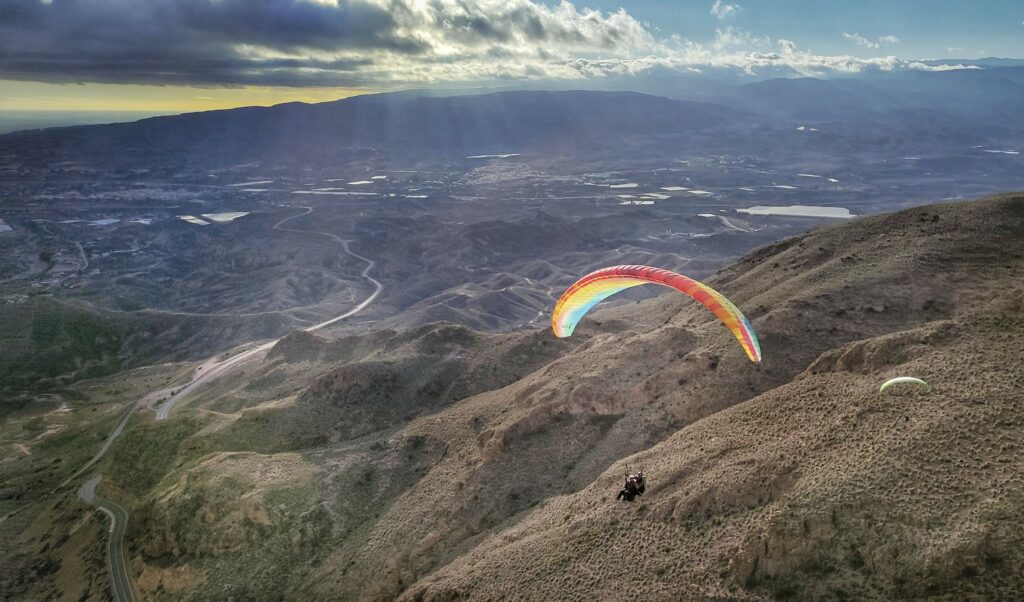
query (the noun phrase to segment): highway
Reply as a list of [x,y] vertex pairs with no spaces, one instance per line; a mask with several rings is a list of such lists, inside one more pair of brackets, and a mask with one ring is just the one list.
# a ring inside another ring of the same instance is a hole
[[134,594],[124,560],[123,542],[128,516],[125,509],[114,503],[98,496],[94,491],[102,478],[98,475],[85,482],[78,490],[79,497],[88,505],[95,506],[109,517],[111,521],[106,549],[106,562],[111,581],[113,599],[117,602],[135,602]]

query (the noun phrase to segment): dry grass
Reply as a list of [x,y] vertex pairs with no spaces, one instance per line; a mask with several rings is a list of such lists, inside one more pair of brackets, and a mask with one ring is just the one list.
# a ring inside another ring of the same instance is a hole
[[[1016,526],[1024,517],[1024,482],[1021,449],[1024,438],[1024,366],[1018,350],[1024,341],[1024,321],[1018,308],[974,323],[955,322],[945,341],[918,350],[913,359],[860,373],[842,370],[805,376],[690,426],[655,447],[618,463],[580,493],[550,500],[512,528],[496,534],[406,593],[409,599],[446,599],[462,594],[475,597],[545,599],[543,592],[557,591],[566,600],[600,599],[638,579],[644,596],[651,599],[796,597],[800,599],[889,599],[911,597],[1017,599],[1024,593],[1022,535]],[[652,484],[644,502],[630,506],[609,503],[625,463],[648,466]],[[893,373],[919,374],[936,385],[932,393],[881,397],[876,386]]]
[[[766,362],[753,367],[729,335],[701,309],[673,294],[596,313],[570,341],[555,341],[548,332],[486,336],[445,325],[331,341],[291,338],[265,365],[229,382],[199,406],[236,415],[206,414],[207,426],[184,444],[203,455],[186,461],[141,499],[131,540],[146,562],[201,568],[215,585],[166,596],[265,599],[299,594],[313,599],[615,599],[637,590],[647,599],[890,599],[896,597],[1020,597],[1022,481],[1019,461],[1023,364],[1024,198],[1009,196],[966,204],[926,207],[828,228],[757,251],[710,281],[748,313],[761,337]],[[287,451],[309,478],[262,502],[263,515],[241,506],[247,490],[266,490],[261,466]],[[626,464],[647,466],[651,485],[641,502],[629,505],[612,501]],[[932,394],[878,397],[878,384],[896,374],[920,375],[934,385]],[[260,450],[223,476],[224,450]],[[222,513],[245,527],[229,530]]]

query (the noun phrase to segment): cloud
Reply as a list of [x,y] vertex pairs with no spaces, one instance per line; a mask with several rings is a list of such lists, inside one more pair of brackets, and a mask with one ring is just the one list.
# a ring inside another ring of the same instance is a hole
[[723,3],[722,0],[715,0],[715,1],[710,10],[710,14],[721,20],[728,18],[735,15],[741,7],[736,4],[731,4]]
[[277,0],[149,0],[132,5],[130,11],[112,0],[66,0],[49,5],[29,0],[0,0],[0,77],[69,82],[104,81],[168,84],[172,83],[297,85],[356,84],[385,80],[425,82],[488,76],[511,77],[581,54],[627,57],[659,47],[647,29],[623,10],[609,13],[577,8],[567,1],[553,7],[529,0]]
[[886,35],[880,37],[874,42],[856,33],[851,34],[844,32],[843,37],[852,41],[858,45],[874,49],[878,49],[885,45],[890,45],[899,43],[899,39],[893,35]]
[[[215,86],[323,86],[383,88],[548,79],[571,80],[641,74],[655,70],[670,70],[685,74],[720,68],[755,74],[790,75],[912,68],[895,57],[868,59],[813,54],[781,39],[772,53],[772,40],[729,27],[719,28],[712,43],[703,45],[672,36],[662,40],[625,10],[603,12],[577,6],[565,0],[554,6],[531,0],[148,0],[125,9],[125,0],[61,0],[48,4],[35,0],[0,0],[0,78],[65,83],[91,82]],[[711,12],[722,18],[735,13],[739,6],[718,1]],[[896,43],[885,37],[874,43]]]
[[982,67],[977,65],[963,64],[928,64],[918,61],[911,61],[905,66],[909,69],[937,72],[961,70],[982,70]]
[[813,77],[870,72],[883,72],[903,70],[940,71],[975,68],[963,65],[932,65],[918,61],[910,61],[891,56],[864,59],[847,55],[824,55],[801,49],[792,41],[778,38],[775,51],[721,49],[683,41],[667,55],[609,60],[573,59],[568,65],[582,77],[635,76],[650,72],[665,71],[680,73],[712,69],[738,71],[752,76],[773,77],[804,76]]
[[863,37],[856,33],[852,34],[845,32],[842,34],[844,38],[854,41],[857,45],[864,46],[872,48],[877,48],[880,46],[876,43],[873,43],[869,40]]
[[759,37],[754,37],[748,32],[739,30],[731,26],[728,26],[723,29],[716,29],[713,47],[717,49],[722,49],[740,47],[758,47],[770,45],[771,41],[767,35]]

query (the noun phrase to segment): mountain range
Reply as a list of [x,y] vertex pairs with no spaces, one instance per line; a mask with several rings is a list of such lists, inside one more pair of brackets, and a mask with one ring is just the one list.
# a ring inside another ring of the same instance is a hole
[[128,123],[21,131],[0,136],[8,155],[30,162],[73,162],[125,168],[205,168],[257,161],[270,165],[324,166],[341,161],[365,160],[450,161],[473,155],[526,152],[571,157],[594,153],[620,156],[652,144],[662,151],[708,147],[722,151],[722,137],[730,141],[733,152],[746,145],[752,153],[764,148],[777,133],[798,124],[842,124],[845,137],[877,128],[879,137],[912,136],[923,133],[946,142],[968,140],[1019,141],[1024,129],[1024,67],[1012,62],[970,64],[970,69],[868,73],[832,78],[783,78],[694,89],[670,98],[632,92],[586,91],[517,91],[441,96],[427,91],[369,95],[316,104],[294,103],[150,118]]

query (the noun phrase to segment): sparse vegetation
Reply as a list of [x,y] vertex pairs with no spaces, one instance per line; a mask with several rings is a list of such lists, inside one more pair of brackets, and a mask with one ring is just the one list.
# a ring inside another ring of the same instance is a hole
[[184,441],[199,430],[202,422],[193,418],[183,418],[177,420],[160,422],[138,421],[116,440],[109,453],[108,470],[109,477],[126,493],[137,498],[144,496],[178,463],[192,459],[197,455],[195,447],[183,447]]
[[[851,599],[1020,597],[1023,482],[1014,470],[1020,450],[1024,292],[1006,284],[1024,276],[1024,200],[1011,196],[972,204],[942,206],[856,221],[756,251],[710,280],[751,313],[767,359],[754,369],[718,324],[683,300],[666,297],[606,307],[569,340],[556,340],[545,330],[496,334],[449,323],[418,324],[453,299],[420,307],[381,327],[336,338],[303,332],[282,339],[267,356],[212,382],[164,423],[136,415],[102,463],[105,493],[131,509],[127,544],[140,586],[154,599],[414,599],[538,597],[555,591],[568,600],[590,600],[631,587],[642,574],[652,599]],[[73,395],[21,401],[5,409],[5,443],[18,458],[3,467],[3,511],[60,482],[102,443],[112,422],[148,391],[179,392],[190,366],[76,382]],[[196,333],[205,327],[228,330],[238,322],[70,309],[42,299],[15,310],[34,317],[3,336],[32,345],[16,357],[22,370],[69,382],[163,355],[168,340],[227,340],[239,333]],[[85,570],[70,560],[78,554],[103,575],[97,532],[56,530],[37,537],[34,524],[94,525],[69,494],[39,501],[18,525],[27,554],[13,558],[38,584],[22,580],[2,593],[54,598],[63,576]],[[903,371],[926,376],[935,393],[878,398],[878,379]],[[611,502],[626,466],[646,466],[651,489],[632,506]],[[501,223],[472,229],[474,246],[501,247]],[[471,312],[447,314],[483,324],[491,302],[473,296]],[[83,589],[62,591],[80,597],[106,587],[94,579]],[[82,427],[56,413],[67,402]],[[512,255],[537,242],[524,239],[508,246]],[[577,245],[557,218],[550,228]],[[248,271],[277,265],[238,261]]]

